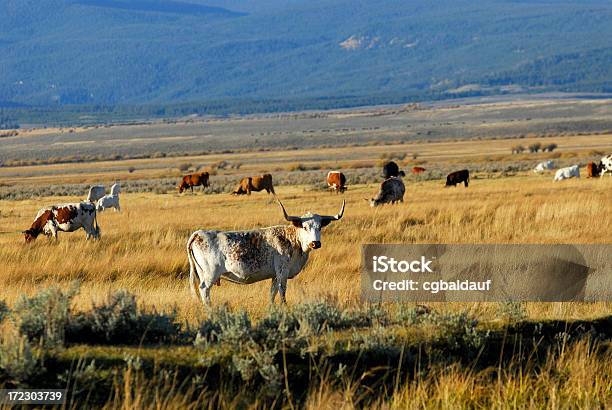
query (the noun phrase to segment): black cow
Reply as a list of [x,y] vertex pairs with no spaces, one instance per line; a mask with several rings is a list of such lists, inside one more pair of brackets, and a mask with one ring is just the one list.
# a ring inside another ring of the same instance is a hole
[[395,162],[391,161],[386,163],[385,163],[383,167],[382,178],[387,179],[393,177],[401,177],[405,176],[405,175],[404,171],[400,171],[398,166]]
[[456,186],[456,185],[461,183],[462,182],[464,183],[465,187],[468,187],[469,181],[469,171],[466,169],[458,171],[456,171],[451,173],[447,175],[446,182],[446,187],[451,186]]

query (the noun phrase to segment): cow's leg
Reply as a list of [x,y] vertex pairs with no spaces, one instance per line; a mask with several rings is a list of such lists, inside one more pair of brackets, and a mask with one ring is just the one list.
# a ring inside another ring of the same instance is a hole
[[50,223],[49,226],[51,232],[51,236],[56,240],[58,239],[58,227],[54,224],[56,223]]
[[281,299],[281,304],[286,305],[286,298],[285,296],[287,288],[287,283],[289,271],[289,260],[284,257],[279,257],[275,262],[275,272],[276,270],[275,284]]
[[121,211],[120,204],[119,200],[117,200],[116,209],[115,207],[116,211],[120,212]]
[[275,300],[277,292],[278,292],[278,288],[276,284],[276,278],[272,278],[271,282],[270,295],[270,304],[273,305],[275,304]]
[[211,305],[210,291],[215,284],[220,282],[221,276],[224,270],[219,267],[209,265],[205,268],[207,272],[201,272],[200,279],[200,293],[203,303],[208,307],[212,306]]
[[206,307],[210,307],[211,306],[211,302],[210,293],[212,286],[208,287],[202,282],[200,286],[200,295],[203,303]]
[[281,304],[286,305],[286,299],[287,281],[288,279],[286,274],[282,274],[280,278],[278,278],[278,285],[277,285],[281,300]]

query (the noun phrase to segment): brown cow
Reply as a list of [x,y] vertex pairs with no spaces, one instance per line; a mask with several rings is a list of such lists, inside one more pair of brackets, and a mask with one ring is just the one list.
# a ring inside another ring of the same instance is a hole
[[337,171],[329,171],[327,175],[327,180],[326,178],[327,184],[329,189],[338,193],[343,193],[346,189],[346,179],[345,175],[341,172]]
[[590,178],[600,177],[601,162],[599,163],[589,162],[587,165],[587,177]]
[[411,173],[417,175],[415,174],[420,174],[426,171],[426,169],[422,167],[421,167],[416,166],[412,168]]
[[240,182],[233,192],[232,195],[244,195],[242,194],[250,195],[252,191],[258,192],[265,189],[268,194],[275,194],[272,181],[272,174],[265,174],[258,176],[246,177],[242,178]]
[[186,189],[190,188],[193,194],[193,186],[203,186],[204,188],[209,186],[209,173],[207,172],[197,174],[190,174],[183,176],[181,183],[177,187],[179,193],[181,193]]

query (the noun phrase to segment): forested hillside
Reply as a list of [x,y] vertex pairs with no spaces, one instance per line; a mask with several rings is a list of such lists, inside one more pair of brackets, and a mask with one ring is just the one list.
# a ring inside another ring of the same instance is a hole
[[311,106],[303,101],[315,101],[314,106],[342,105],[342,101],[384,102],[506,92],[561,91],[612,92],[612,2],[600,0],[483,0],[409,0],[403,1],[353,0],[261,0],[5,0],[0,3],[0,107],[30,106],[51,107],[70,105],[154,105],[158,107],[181,104],[221,102],[229,107],[254,101],[268,109],[267,101],[285,108]]

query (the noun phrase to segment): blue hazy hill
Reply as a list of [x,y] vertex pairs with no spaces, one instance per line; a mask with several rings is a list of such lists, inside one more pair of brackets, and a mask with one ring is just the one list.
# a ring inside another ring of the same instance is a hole
[[0,4],[0,105],[117,104],[160,104],[227,99],[290,99],[378,95],[408,93],[412,95],[498,89],[589,91],[612,91],[612,2],[600,0],[482,0],[407,0],[403,1],[353,0],[209,0],[3,0]]

